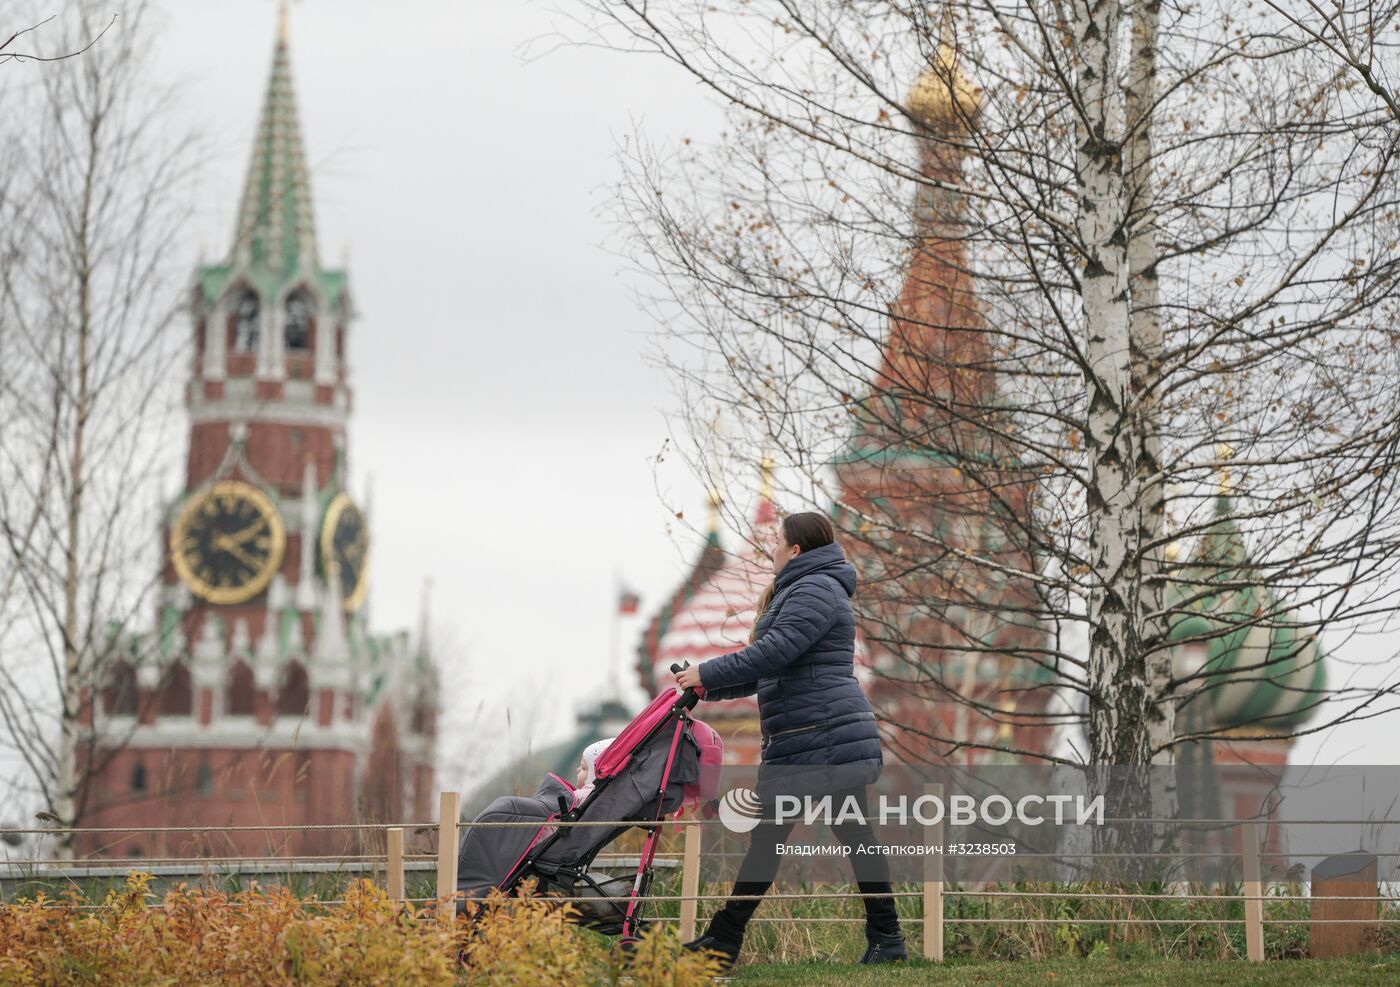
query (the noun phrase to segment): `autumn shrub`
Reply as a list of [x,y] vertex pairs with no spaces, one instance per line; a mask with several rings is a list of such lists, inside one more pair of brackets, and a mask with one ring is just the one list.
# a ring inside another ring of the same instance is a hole
[[609,963],[606,951],[570,920],[570,908],[538,897],[509,898],[495,893],[481,902],[470,904],[462,955],[465,983],[472,985],[556,984],[585,984],[606,982]]
[[528,884],[520,898],[508,898],[497,893],[469,907],[463,950],[464,983],[478,987],[569,984],[608,985],[625,981],[635,987],[686,987],[708,983],[720,972],[713,958],[684,951],[670,926],[658,923],[649,929],[631,949],[622,949],[574,924],[572,906],[532,896]]
[[121,889],[93,907],[73,895],[51,900],[43,896],[19,904],[0,905],[0,985],[59,984],[147,985],[218,984],[245,987],[268,985],[410,983],[436,986],[456,983],[454,929],[429,915],[391,901],[373,884],[361,881],[349,886],[342,902],[323,907],[281,889],[251,890],[234,894],[178,887],[159,899],[149,891],[149,875],[133,875]]
[[370,881],[353,882],[341,900],[330,902],[298,897],[285,888],[251,889],[237,893],[180,886],[159,897],[150,891],[150,876],[133,874],[121,889],[109,892],[100,903],[89,903],[75,893],[55,899],[41,895],[17,904],[0,904],[0,985],[163,985],[214,984],[232,987],[280,987],[284,985],[497,985],[615,984],[626,978],[638,987],[681,987],[708,982],[715,972],[711,961],[682,951],[673,933],[660,925],[629,953],[613,949],[609,941],[576,926],[567,907],[543,898],[494,896],[469,908],[469,915],[452,923],[441,921],[432,909],[392,901]]
[[657,925],[643,935],[640,941],[630,953],[613,952],[614,959],[622,958],[623,962],[614,964],[612,971],[613,983],[622,977],[634,987],[686,987],[711,983],[722,971],[714,955],[685,952],[670,925]]

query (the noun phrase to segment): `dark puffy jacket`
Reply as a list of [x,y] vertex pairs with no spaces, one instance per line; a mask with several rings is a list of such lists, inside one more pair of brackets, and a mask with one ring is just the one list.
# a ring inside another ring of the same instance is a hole
[[763,765],[843,765],[841,787],[872,783],[879,774],[883,758],[872,708],[854,674],[855,621],[850,600],[856,586],[856,574],[838,543],[799,553],[777,575],[772,602],[758,621],[755,641],[742,650],[703,662],[699,667],[706,700],[732,699],[757,693],[764,742]]

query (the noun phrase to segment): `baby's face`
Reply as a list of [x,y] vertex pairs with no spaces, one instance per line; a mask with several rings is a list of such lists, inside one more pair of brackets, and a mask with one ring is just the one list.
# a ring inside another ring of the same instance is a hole
[[576,773],[576,787],[582,787],[585,785],[588,773],[586,761],[581,760]]

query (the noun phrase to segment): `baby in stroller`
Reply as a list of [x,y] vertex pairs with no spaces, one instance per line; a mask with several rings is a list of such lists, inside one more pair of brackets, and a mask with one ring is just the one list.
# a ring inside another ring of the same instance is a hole
[[[570,786],[561,778],[551,773],[547,778],[565,785],[570,789],[569,804],[570,808],[581,805],[591,793],[596,784],[596,763],[598,758],[616,738],[609,738],[589,744],[583,751],[576,771],[574,784]],[[550,824],[539,830],[539,839],[549,835],[558,829],[558,825]],[[542,797],[541,793],[549,794],[545,790],[553,791],[555,786],[546,781],[536,793],[536,798]]]
[[583,750],[577,771],[574,793],[574,805],[584,801],[592,791],[596,782],[596,761],[616,738],[608,738],[590,744]]
[[[685,807],[715,798],[723,744],[711,728],[689,715],[697,699],[694,691],[671,688],[662,693],[612,741],[600,741],[584,751],[577,788],[552,773],[543,780],[532,797],[506,796],[495,799],[467,828],[459,850],[458,889],[468,898],[481,897],[496,888],[513,894],[523,879],[535,878],[538,893],[585,899],[574,903],[581,923],[602,932],[634,938],[641,924],[637,899],[646,896],[661,821]],[[633,875],[613,877],[589,871],[596,855],[624,831],[640,824],[649,831]]]

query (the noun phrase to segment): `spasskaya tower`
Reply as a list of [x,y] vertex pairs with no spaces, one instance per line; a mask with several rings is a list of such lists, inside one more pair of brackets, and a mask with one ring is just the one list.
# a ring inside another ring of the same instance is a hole
[[[350,483],[348,427],[353,398],[347,354],[354,309],[346,271],[322,267],[318,251],[311,188],[294,96],[284,12],[227,258],[197,269],[192,293],[193,355],[185,396],[190,422],[184,491],[167,506],[163,524],[161,585],[155,634],[126,642],[94,710],[90,754],[98,770],[79,801],[84,826],[297,825],[427,817],[431,789],[437,679],[423,632],[374,635],[368,629],[370,519]],[[336,852],[353,847],[353,830],[224,834],[218,852]],[[132,857],[191,852],[199,837],[153,833],[89,837],[79,850]]]

